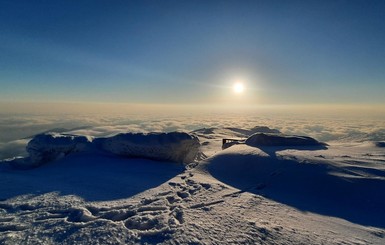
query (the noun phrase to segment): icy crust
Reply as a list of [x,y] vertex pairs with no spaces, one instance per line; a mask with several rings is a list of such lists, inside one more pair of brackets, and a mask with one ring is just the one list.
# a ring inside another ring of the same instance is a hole
[[246,145],[257,147],[264,146],[325,146],[326,144],[318,141],[310,137],[304,136],[294,136],[281,134],[265,133],[256,133],[247,138],[245,142]]
[[94,139],[84,136],[54,133],[45,133],[37,135],[30,141],[26,147],[29,157],[16,159],[10,163],[14,166],[23,168],[36,167],[51,161],[59,159],[70,154],[82,152],[85,153],[113,153],[111,154],[127,157],[135,157],[155,160],[176,162],[183,163],[188,163],[193,162],[200,152],[200,143],[197,137],[181,132],[173,132],[169,133],[151,133],[147,134],[139,133],[131,133],[119,134],[115,136],[107,138],[98,138]]
[[[196,166],[185,171],[182,165],[139,159],[125,159],[107,154],[73,154],[50,165],[28,171],[18,171],[0,163],[0,244],[199,244],[373,244],[384,245],[385,231],[385,195],[385,153],[383,148],[375,147],[373,142],[337,144],[332,142],[329,147],[252,147],[245,144],[239,144],[221,151],[222,138],[246,138],[249,130],[220,128],[195,131],[202,143],[202,149],[208,157]],[[93,139],[91,146],[103,151],[104,138]],[[131,136],[129,146],[142,143]]]
[[79,136],[67,134],[51,133],[43,133],[35,136],[28,144],[26,149],[30,157],[22,159],[18,159],[14,165],[20,165],[20,167],[33,167],[38,166],[51,161],[59,159],[71,153],[90,151],[92,140],[85,136]]
[[203,172],[208,172],[216,179],[238,189],[267,197],[272,200],[282,203],[301,210],[344,219],[356,223],[368,226],[385,227],[385,200],[383,194],[385,190],[384,151],[365,143],[355,146],[351,144],[346,146],[332,145],[325,147],[280,147],[274,146],[257,148],[241,144],[233,146],[215,155],[197,166]]
[[156,160],[163,160],[177,162],[188,163],[193,162],[199,153],[200,144],[198,138],[190,134],[178,132],[173,132],[169,133],[151,133],[147,134],[139,133],[129,133],[119,134],[110,138],[102,139],[100,143],[103,150],[120,156],[146,158]]

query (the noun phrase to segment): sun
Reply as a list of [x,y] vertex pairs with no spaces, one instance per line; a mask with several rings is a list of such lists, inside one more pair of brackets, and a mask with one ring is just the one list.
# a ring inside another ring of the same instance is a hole
[[233,90],[236,94],[240,94],[243,93],[245,88],[243,83],[241,82],[237,82],[233,84]]

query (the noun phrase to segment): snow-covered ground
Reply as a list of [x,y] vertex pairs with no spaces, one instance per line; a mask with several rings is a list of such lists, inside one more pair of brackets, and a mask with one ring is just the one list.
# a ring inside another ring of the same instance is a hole
[[[282,135],[269,145],[259,140],[250,140],[243,143],[250,135],[260,132],[267,134],[278,132],[264,127],[245,129],[233,127],[195,129],[190,135],[199,137],[204,160],[200,154],[195,162],[187,165],[164,161],[156,161],[137,158],[127,158],[102,152],[81,151],[44,164],[36,168],[25,170],[12,168],[7,160],[0,165],[0,244],[135,244],[139,243],[192,244],[385,244],[385,150],[383,142],[329,143],[329,145],[304,143],[296,144]],[[222,138],[238,139],[243,142],[222,150]]]

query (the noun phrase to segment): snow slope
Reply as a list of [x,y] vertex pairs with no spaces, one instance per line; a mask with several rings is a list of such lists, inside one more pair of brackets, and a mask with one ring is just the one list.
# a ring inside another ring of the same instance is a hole
[[219,244],[385,244],[384,206],[385,150],[374,143],[359,143],[301,146],[295,145],[257,147],[244,144],[235,145],[221,151],[221,139],[238,137],[243,140],[254,134],[253,130],[229,128],[213,128],[194,131],[202,143],[201,150],[208,156],[205,160],[188,165],[184,172],[181,164],[166,162],[155,162],[138,158],[130,159],[108,154],[77,153],[31,170],[17,170],[6,164],[0,164],[0,244],[6,244]]
[[[268,147],[261,149],[243,145],[235,145],[210,159],[198,167],[204,169],[214,177],[220,181],[241,190],[260,195],[303,211],[338,217],[360,224],[381,227],[385,227],[385,200],[384,196],[385,186],[385,167],[381,161],[363,158],[363,156],[354,157],[345,155],[346,149],[336,146],[329,146],[329,149],[319,149],[301,148],[286,150],[284,148]],[[377,154],[384,158],[383,154]]]
[[141,192],[159,185],[178,174],[184,171],[183,165],[170,162],[162,162],[144,159],[130,159],[102,154],[98,154],[80,153],[82,154],[71,155],[48,164],[43,165],[38,168],[23,170],[16,169],[8,165],[1,166],[1,176],[0,184],[2,187],[0,198],[5,199],[21,195],[38,195],[51,192],[57,192],[61,195],[73,195],[81,197],[88,201],[93,201],[112,200],[130,197]]

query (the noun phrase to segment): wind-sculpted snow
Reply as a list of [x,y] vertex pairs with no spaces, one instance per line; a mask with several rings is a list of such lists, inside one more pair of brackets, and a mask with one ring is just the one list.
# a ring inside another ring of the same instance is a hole
[[375,148],[371,143],[363,143],[356,146],[352,145],[343,146],[337,145],[304,147],[303,145],[293,146],[272,145],[261,147],[252,147],[242,144],[235,145],[215,155],[198,166],[218,180],[241,190],[264,196],[276,201],[299,209],[329,216],[339,217],[360,224],[385,228],[385,200],[382,194],[385,190],[384,152],[382,148]]
[[26,148],[29,155],[29,160],[32,164],[37,165],[43,164],[47,162],[61,158],[71,153],[82,152],[88,150],[91,146],[91,140],[84,136],[79,136],[63,134],[53,133],[47,133],[45,134],[40,134],[34,137],[28,144]]
[[128,157],[144,158],[153,160],[168,161],[184,163],[189,163],[195,160],[200,151],[200,144],[198,138],[189,134],[180,132],[172,132],[170,133],[151,133],[147,134],[139,133],[132,133],[120,134],[112,137],[104,138],[99,138],[93,139],[89,137],[83,136],[54,133],[45,133],[35,136],[28,144],[26,148],[29,155],[27,158],[20,158],[10,162],[13,166],[25,168],[36,167],[51,161],[56,160],[73,153],[110,153],[121,156]]
[[243,138],[251,135],[246,139],[227,139],[223,141],[222,149],[225,149],[234,145],[240,144],[244,144],[255,147],[269,147],[273,146],[286,147],[299,147],[297,146],[306,147],[325,147],[326,144],[318,141],[310,137],[306,136],[286,135],[281,133],[277,130],[271,129],[267,127],[256,127],[251,130],[243,130],[239,129],[234,132],[242,132],[244,135],[237,135]]
[[260,147],[261,146],[322,146],[326,144],[319,142],[316,140],[310,137],[304,136],[293,136],[280,134],[260,133],[256,133],[251,136],[247,139],[246,139],[245,143],[250,146]]
[[[209,244],[384,244],[385,230],[385,202],[383,195],[385,188],[384,148],[371,142],[342,144],[330,143],[327,148],[322,145],[310,145],[314,141],[304,137],[278,135],[271,139],[275,146],[265,146],[259,141],[257,147],[244,144],[245,139],[256,133],[278,133],[265,127],[258,127],[253,129],[231,128],[227,127],[207,128],[193,131],[192,135],[179,133],[159,134],[145,134],[97,135],[105,138],[85,139],[81,136],[53,134],[39,136],[30,142],[30,150],[39,157],[39,149],[46,155],[55,158],[67,155],[54,163],[25,171],[11,168],[6,164],[0,164],[0,244]],[[189,154],[194,155],[199,144],[195,136],[202,142],[200,150],[208,157],[187,166],[138,158],[128,159],[117,156],[166,158],[170,155],[162,155],[166,148],[174,152],[171,159],[189,159]],[[238,139],[244,142],[221,151],[222,139]],[[52,147],[42,147],[51,141]]]
[[101,140],[101,146],[103,150],[117,155],[129,157],[136,157],[177,162],[189,163],[195,160],[199,152],[200,143],[197,137],[185,133],[175,132],[169,133],[151,133],[147,134],[139,133],[131,133],[119,134],[115,136]]

